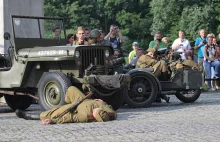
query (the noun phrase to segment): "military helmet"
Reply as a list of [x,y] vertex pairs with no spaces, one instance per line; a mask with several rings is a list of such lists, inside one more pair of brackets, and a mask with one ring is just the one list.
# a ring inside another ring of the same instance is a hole
[[96,38],[100,37],[101,34],[99,30],[97,29],[95,29],[91,31],[90,34],[90,38]]

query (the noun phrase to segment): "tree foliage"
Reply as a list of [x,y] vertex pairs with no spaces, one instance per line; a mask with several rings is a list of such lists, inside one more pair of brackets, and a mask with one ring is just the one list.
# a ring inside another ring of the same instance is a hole
[[74,33],[78,26],[88,27],[92,29],[96,28],[101,29],[106,33],[110,32],[109,31],[110,24],[115,24],[119,26],[123,35],[126,37],[126,42],[127,43],[123,44],[124,49],[128,51],[131,50],[131,44],[134,40],[140,42],[143,48],[148,48],[149,42],[153,39],[153,35],[156,31],[160,31],[172,41],[178,37],[177,33],[181,29],[186,30],[186,38],[193,42],[198,35],[198,31],[202,28],[204,28],[209,32],[216,34],[220,32],[220,0],[150,0],[82,0],[45,0],[45,16],[54,17],[62,17],[66,18],[65,25],[68,32],[66,33]]

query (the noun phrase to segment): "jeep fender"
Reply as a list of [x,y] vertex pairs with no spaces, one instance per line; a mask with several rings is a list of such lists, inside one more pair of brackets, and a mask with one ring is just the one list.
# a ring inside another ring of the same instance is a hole
[[158,79],[152,72],[153,72],[152,68],[135,68],[137,69],[133,69],[126,73],[127,74],[131,75],[136,73],[137,72],[143,72],[147,74],[150,74],[155,80],[157,83],[159,92],[160,91],[162,91],[161,85],[159,80]]

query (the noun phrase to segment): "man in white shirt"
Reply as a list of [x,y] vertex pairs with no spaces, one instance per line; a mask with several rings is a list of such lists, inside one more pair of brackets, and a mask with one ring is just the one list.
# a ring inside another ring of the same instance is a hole
[[172,50],[178,52],[182,52],[181,56],[183,60],[184,58],[185,60],[185,55],[184,55],[186,50],[191,50],[191,47],[189,42],[186,38],[185,40],[185,32],[182,30],[180,30],[179,33],[179,38],[174,41],[171,47],[172,47]]

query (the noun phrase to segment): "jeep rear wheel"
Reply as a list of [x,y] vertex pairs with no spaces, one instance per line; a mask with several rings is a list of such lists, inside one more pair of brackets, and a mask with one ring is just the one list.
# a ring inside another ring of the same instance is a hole
[[66,90],[71,86],[71,82],[69,80],[63,73],[59,72],[50,72],[43,75],[39,83],[38,90],[39,102],[43,110],[49,110],[49,109],[61,106],[65,104],[65,98]]
[[177,91],[175,95],[176,95],[177,98],[181,101],[185,103],[190,103],[194,102],[200,97],[201,91],[200,89],[196,89],[194,90],[181,91]]
[[14,110],[19,109],[24,110],[28,108],[32,103],[33,99],[31,97],[23,95],[15,95],[17,96],[13,95],[6,95],[5,93],[4,98],[5,96],[5,100],[7,104],[10,108]]
[[132,74],[131,74],[130,91],[129,89],[128,93],[125,97],[125,102],[130,106],[136,108],[144,107],[148,107],[153,103],[156,98],[158,94],[158,88],[157,83],[153,77],[149,74],[144,72],[137,72]]

